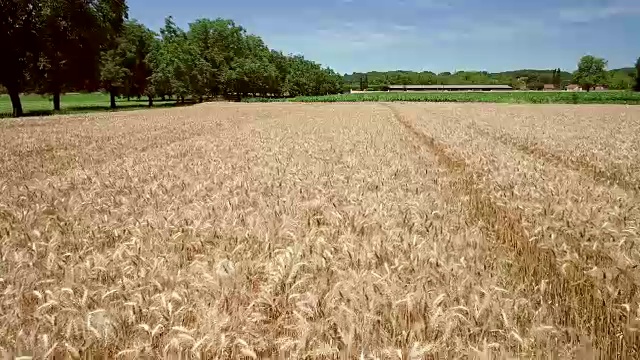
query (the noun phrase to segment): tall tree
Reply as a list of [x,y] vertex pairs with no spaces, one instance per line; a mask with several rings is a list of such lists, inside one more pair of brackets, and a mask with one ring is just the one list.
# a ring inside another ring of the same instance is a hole
[[634,91],[640,91],[640,57],[639,57],[635,65],[636,72],[635,76],[635,80]]
[[559,68],[555,69],[554,69],[552,81],[552,83],[556,89],[562,88],[561,87],[562,80],[561,75],[561,69]]
[[24,89],[29,78],[29,73],[34,67],[39,56],[38,39],[39,22],[41,2],[36,0],[1,0],[0,5],[0,37],[0,42],[3,51],[0,57],[0,84],[6,88],[12,104],[12,113],[15,118],[24,115],[20,98],[20,94]]
[[150,60],[154,73],[151,78],[152,83],[155,89],[162,95],[175,95],[183,101],[192,91],[192,72],[195,67],[193,55],[197,52],[189,45],[187,34],[176,25],[172,17],[165,18],[165,25],[160,31],[161,35],[161,39],[159,44],[150,55]]
[[101,21],[101,25],[100,30],[106,40],[104,41],[103,46],[110,49],[120,35],[128,15],[128,7],[126,4],[125,0],[97,0],[95,6]]
[[132,52],[132,45],[126,42],[121,36],[128,13],[128,8],[124,0],[98,0],[96,8],[100,18],[100,28],[102,35],[100,65],[99,81],[108,91],[110,95],[110,108],[116,108],[115,95],[120,91],[130,73],[126,66],[131,60],[129,57]]
[[54,110],[60,110],[60,96],[62,92],[69,90],[95,90],[98,86],[101,51],[107,51],[113,46],[115,38],[120,31],[127,11],[127,7],[123,0],[97,0],[93,1],[79,0],[40,0],[39,8],[38,44],[40,55],[37,67],[32,73],[36,91],[51,94],[53,98]]
[[246,94],[248,93],[266,96],[273,84],[277,79],[277,70],[274,64],[270,62],[271,59],[269,50],[260,37],[253,35],[248,35],[244,37],[242,47],[237,56],[232,63],[231,72],[234,76],[232,86],[236,93]]
[[364,73],[366,74],[361,74],[360,79],[360,90],[363,91],[367,90],[369,85],[368,82],[368,74]]
[[295,55],[290,58],[289,67],[289,73],[286,79],[284,87],[284,92],[291,96],[311,95],[313,90],[312,78],[311,75],[314,70],[313,64],[300,55]]
[[168,55],[166,48],[162,42],[158,42],[147,58],[147,60],[151,68],[152,72],[151,76],[148,78],[149,82],[149,86],[153,91],[155,95],[159,96],[164,100],[166,96],[173,96],[172,75],[172,70],[171,65],[167,59]]
[[606,60],[602,58],[598,58],[590,55],[586,55],[581,58],[578,64],[578,68],[574,74],[574,81],[589,92],[595,85],[604,84],[607,78],[606,68],[607,64]]
[[33,75],[37,83],[36,87],[38,92],[51,94],[53,98],[54,110],[60,110],[60,96],[65,90],[86,89],[86,81],[94,77],[97,72],[100,47],[104,42],[102,17],[97,8],[92,3],[78,0],[42,0],[41,4],[40,25],[38,35],[39,45],[41,52],[37,70]]
[[127,52],[123,54],[123,65],[128,71],[128,76],[125,78],[123,86],[123,94],[128,98],[132,96],[138,97],[150,93],[147,88],[149,82],[148,78],[152,75],[152,72],[148,57],[158,40],[155,37],[155,33],[135,20],[130,20],[125,22],[120,39],[122,44],[127,44],[122,47]]
[[323,95],[342,92],[342,78],[332,70],[323,68],[317,63],[310,61],[299,55],[290,58],[290,71],[285,82],[284,89],[289,96],[318,95]]
[[270,85],[268,91],[270,95],[278,97],[283,96],[284,86],[289,73],[289,68],[290,58],[286,56],[281,52],[273,50],[271,50],[269,62],[274,66],[276,73],[275,79]]
[[130,53],[129,44],[123,43],[114,49],[103,52],[101,59],[101,66],[100,79],[105,89],[109,92],[110,98],[110,108],[116,108],[116,97],[124,86],[127,78],[129,77],[131,73],[127,67],[126,64],[128,60],[126,56]]
[[248,46],[246,30],[243,27],[236,25],[234,21],[226,19],[219,18],[214,20],[208,19],[199,19],[189,25],[188,37],[190,42],[195,46],[199,54],[209,66],[211,71],[209,82],[209,92],[214,95],[222,93],[234,92],[233,88],[236,87],[239,74],[234,67],[246,64],[242,62],[238,62],[238,59],[252,56]]

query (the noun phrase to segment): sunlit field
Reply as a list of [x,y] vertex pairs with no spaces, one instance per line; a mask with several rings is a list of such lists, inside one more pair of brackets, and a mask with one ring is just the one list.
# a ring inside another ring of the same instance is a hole
[[386,103],[203,104],[190,107],[0,121],[0,357],[113,359],[156,358],[183,359],[241,358],[298,359],[637,358],[640,345],[640,295],[638,291],[640,254],[640,107],[617,105],[537,105]]

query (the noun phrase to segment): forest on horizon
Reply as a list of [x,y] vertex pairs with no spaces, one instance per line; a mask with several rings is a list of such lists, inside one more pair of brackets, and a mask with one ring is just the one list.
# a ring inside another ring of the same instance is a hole
[[[386,85],[451,85],[455,84],[462,85],[476,84],[509,85],[516,89],[541,90],[545,84],[555,84],[558,89],[563,89],[566,85],[574,83],[574,73],[557,69],[521,69],[499,72],[473,71],[442,72],[438,73],[427,71],[419,71],[404,70],[357,72],[342,75],[346,88],[357,89],[365,87],[371,90],[377,90]],[[613,90],[631,90],[635,84],[636,70],[633,66],[615,69],[607,70],[604,85]]]

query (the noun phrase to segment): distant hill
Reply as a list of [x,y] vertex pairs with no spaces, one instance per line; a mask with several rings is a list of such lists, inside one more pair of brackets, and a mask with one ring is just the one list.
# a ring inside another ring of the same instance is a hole
[[611,89],[618,90],[624,90],[631,89],[635,83],[636,69],[631,67],[622,68],[609,70],[608,75],[608,84]]
[[[521,70],[516,70],[493,73],[490,75],[499,76],[506,76],[516,78],[536,76],[540,78],[544,78],[548,77],[550,82],[553,74],[554,69],[519,69]],[[572,77],[572,73],[565,71],[561,71],[560,74],[562,80],[570,80]]]
[[633,67],[624,67],[626,68],[612,69],[608,71],[613,72],[620,72],[630,76],[635,76],[636,72],[636,69]]

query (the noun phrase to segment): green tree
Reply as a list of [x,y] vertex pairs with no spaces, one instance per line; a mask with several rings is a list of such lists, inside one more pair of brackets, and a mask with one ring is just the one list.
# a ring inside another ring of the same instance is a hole
[[317,63],[310,61],[299,55],[290,58],[290,71],[285,82],[284,90],[290,96],[321,95],[341,93],[343,85],[342,77],[331,69],[323,68]]
[[553,70],[552,83],[556,89],[560,89],[562,87],[562,83],[561,70],[562,69],[558,68]]
[[152,70],[152,75],[148,78],[149,84],[147,88],[152,96],[160,96],[164,101],[165,97],[173,95],[171,68],[167,62],[162,59],[165,55],[161,48],[149,54],[148,60]]
[[274,66],[276,72],[274,81],[270,85],[268,91],[271,96],[279,97],[283,96],[285,82],[289,74],[289,68],[290,58],[286,56],[280,51],[271,50],[269,62]]
[[94,90],[98,88],[101,51],[106,51],[112,48],[114,39],[121,30],[123,22],[127,15],[127,7],[123,0],[100,0],[90,1],[68,0],[42,0],[37,3],[37,10],[34,15],[35,24],[34,31],[38,35],[34,44],[37,48],[38,56],[29,73],[32,89],[39,93],[52,95],[54,110],[60,110],[60,93],[71,90]]
[[201,103],[204,97],[210,94],[211,84],[214,72],[211,66],[193,46],[189,43],[187,43],[186,50],[186,59],[185,60],[188,87],[189,93],[194,99],[198,99]]
[[[100,61],[100,81],[103,88],[109,92],[110,98],[110,107],[115,109],[116,105],[115,99],[117,95],[122,94],[129,96],[136,86],[142,84],[136,84],[136,78],[147,78],[143,63],[146,61],[145,46],[151,48],[152,42],[146,33],[146,29],[132,20],[131,22],[123,23],[117,36],[114,40],[109,39],[110,49],[103,51]],[[142,44],[148,40],[150,44]],[[139,70],[143,74],[136,74]]]
[[110,108],[116,108],[116,104],[115,97],[124,85],[128,76],[131,74],[125,65],[127,60],[125,55],[129,50],[125,48],[126,44],[123,44],[123,46],[119,46],[118,48],[104,52],[101,59],[101,67],[100,78],[105,89],[109,92],[110,98]]
[[333,70],[327,67],[328,68],[321,68],[316,70],[316,88],[317,94],[322,95],[334,94],[342,92],[343,85],[343,81],[341,76]]
[[289,73],[286,79],[284,87],[284,92],[291,96],[299,96],[312,94],[312,81],[311,74],[314,69],[310,62],[309,62],[300,55],[297,55],[290,58],[290,64]]
[[206,19],[199,19],[189,25],[189,30],[188,35],[190,40],[197,49],[198,53],[202,56],[205,62],[208,63],[211,70],[209,81],[209,92],[213,95],[234,92],[233,88],[237,86],[236,80],[239,79],[240,73],[236,72],[234,66],[245,65],[237,61],[239,58],[249,56],[250,52],[246,32],[244,28],[235,24],[232,20],[219,18],[214,20]]
[[123,65],[128,69],[128,76],[124,79],[123,94],[128,98],[132,96],[138,97],[145,95],[153,94],[155,92],[147,90],[152,72],[148,57],[158,40],[155,37],[155,33],[135,20],[125,22],[120,41],[124,44],[123,49],[125,51]]
[[190,77],[193,67],[192,53],[194,53],[193,49],[189,46],[187,34],[175,24],[172,17],[165,18],[165,26],[160,30],[161,36],[161,40],[149,56],[149,62],[152,68],[153,73],[150,80],[154,88],[159,95],[175,95],[183,101],[191,93],[190,81],[192,80]]
[[607,79],[607,75],[606,71],[607,61],[602,58],[598,58],[590,55],[586,55],[581,58],[578,64],[578,68],[574,74],[574,81],[589,92],[594,86],[605,83]]
[[262,96],[266,96],[270,88],[273,88],[278,78],[278,72],[276,66],[270,62],[272,57],[269,49],[259,37],[254,35],[247,35],[243,38],[238,50],[237,55],[232,62],[225,82],[227,87],[233,90],[233,93],[245,95],[250,93],[254,95],[258,94]]
[[106,40],[102,16],[95,7],[88,2],[71,0],[42,0],[40,4],[40,11],[38,35],[40,55],[36,71],[32,74],[36,89],[40,93],[52,95],[54,110],[60,110],[60,93],[70,90],[83,89],[87,87],[87,81],[97,74],[101,47]]
[[159,96],[164,100],[166,96],[173,96],[172,69],[172,65],[170,61],[170,56],[168,47],[164,36],[162,39],[155,42],[152,47],[151,51],[147,56],[146,60],[150,67],[151,74],[148,78],[149,83],[148,87],[153,90],[153,94]]
[[635,65],[636,74],[635,75],[635,80],[634,91],[640,91],[640,57],[639,57]]
[[276,66],[271,61],[270,50],[259,36],[251,35],[247,37],[248,42],[248,51],[247,58],[255,64],[256,68],[255,74],[252,80],[254,84],[254,93],[264,96],[268,94],[270,89],[277,85],[278,73]]
[[360,90],[363,91],[367,90],[369,86],[368,81],[368,74],[362,74],[360,78]]
[[0,61],[0,84],[5,87],[12,103],[12,113],[15,118],[24,115],[20,98],[20,94],[28,83],[29,74],[35,66],[39,55],[38,40],[40,1],[32,0],[2,0],[0,6],[0,41],[3,51]]

